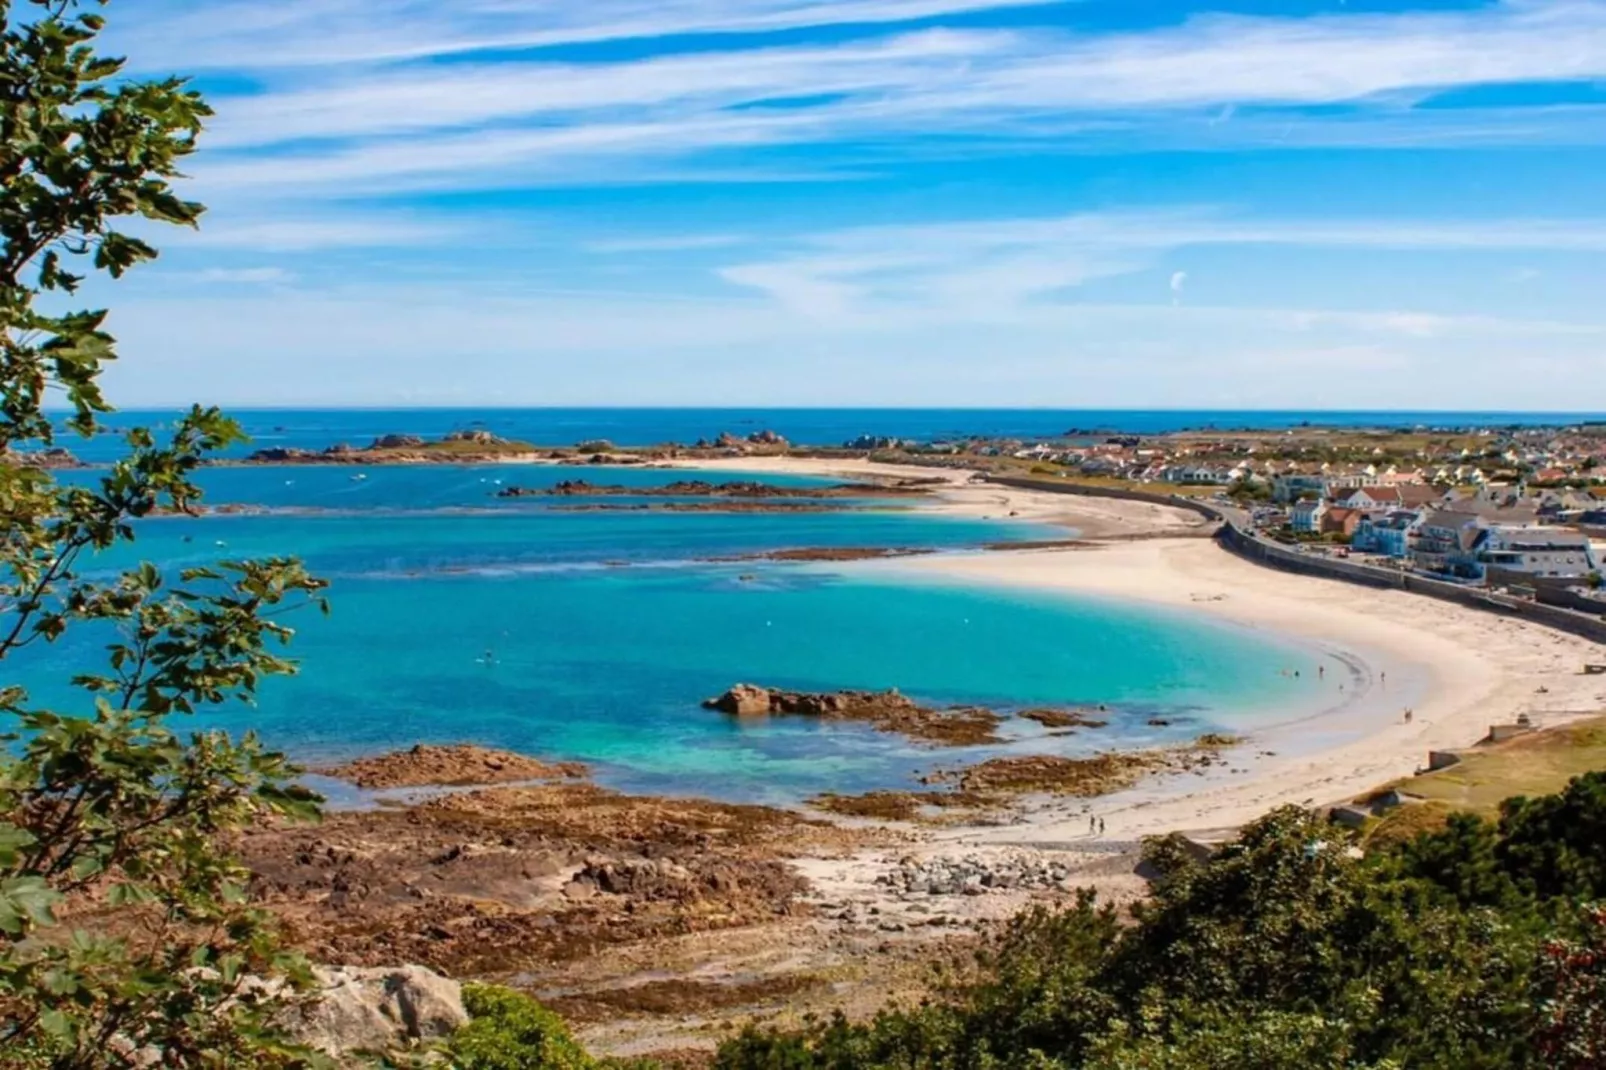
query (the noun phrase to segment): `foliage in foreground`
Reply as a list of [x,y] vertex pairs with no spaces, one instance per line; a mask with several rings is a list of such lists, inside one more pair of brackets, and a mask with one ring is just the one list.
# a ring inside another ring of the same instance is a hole
[[[316,596],[322,586],[292,560],[241,562],[184,571],[174,582],[147,564],[114,573],[96,556],[134,538],[133,522],[160,509],[185,512],[200,496],[192,475],[207,453],[240,439],[239,429],[214,410],[196,409],[177,422],[166,445],[143,429],[127,433],[127,455],[99,477],[59,482],[27,454],[56,441],[46,398],[68,402],[71,428],[87,437],[101,430],[100,372],[116,355],[103,310],[72,310],[85,269],[116,278],[157,253],[118,221],[195,225],[202,206],[180,199],[170,186],[210,110],[181,80],[141,81],[121,78],[122,61],[96,54],[105,4],[0,0],[0,516],[0,662],[9,677],[0,689],[0,1068],[289,1066],[307,1061],[275,1036],[273,1014],[302,971],[275,946],[271,926],[244,902],[244,871],[217,847],[219,837],[269,812],[310,814],[314,800],[285,786],[293,770],[254,739],[174,729],[171,717],[250,697],[262,677],[293,670],[276,650],[291,634],[275,615]],[[88,658],[50,709],[12,680],[55,663],[39,656],[55,644]],[[256,983],[277,976],[292,985]]]
[[1497,823],[1458,814],[1447,827],[1361,856],[1348,833],[1293,807],[1273,812],[1201,863],[1168,840],[1150,845],[1149,859],[1163,874],[1129,926],[1089,896],[1063,912],[1031,911],[1016,919],[983,956],[976,979],[912,1009],[887,1011],[865,1026],[836,1019],[791,1033],[750,1029],[719,1051],[718,1070],[983,1070],[1521,1070],[1582,1070],[1606,1066],[1606,909],[1582,905],[1606,898],[1606,774],[1592,772],[1553,797],[1508,800]]
[[471,984],[464,987],[464,1004],[472,1020],[453,1035],[446,1049],[452,1066],[460,1070],[593,1070],[599,1065],[574,1041],[562,1019],[527,996],[502,987]]

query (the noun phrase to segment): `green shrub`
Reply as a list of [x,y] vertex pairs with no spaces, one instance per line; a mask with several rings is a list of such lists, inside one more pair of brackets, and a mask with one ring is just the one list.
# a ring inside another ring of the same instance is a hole
[[464,988],[464,1004],[472,1020],[453,1035],[446,1049],[456,1070],[595,1070],[598,1065],[571,1036],[563,1020],[526,995],[502,987],[471,983]]
[[1396,1070],[1546,1070],[1603,1066],[1606,914],[1578,910],[1577,904],[1606,897],[1606,773],[1590,773],[1551,797],[1509,800],[1498,824],[1457,814],[1445,829],[1358,852],[1356,834],[1292,806],[1270,813],[1202,861],[1176,838],[1148,844],[1145,860],[1158,878],[1128,925],[1086,895],[1068,911],[1027,911],[1013,920],[982,954],[975,980],[913,1009],[888,1011],[865,1025],[836,1019],[793,1033],[751,1030],[721,1048],[717,1070]]

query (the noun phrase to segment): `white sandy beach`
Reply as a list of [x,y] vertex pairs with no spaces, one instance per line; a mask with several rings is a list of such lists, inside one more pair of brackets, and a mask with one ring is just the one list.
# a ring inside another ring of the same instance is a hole
[[1188,510],[1117,499],[1067,495],[971,482],[973,470],[884,464],[856,459],[829,459],[759,456],[671,462],[669,466],[762,474],[811,476],[852,482],[897,479],[940,479],[947,482],[931,498],[933,506],[953,515],[992,519],[1008,519],[1061,525],[1075,530],[1065,534],[1090,539],[1107,539],[1138,535],[1201,533],[1210,527],[1208,520]]
[[[1275,730],[1233,755],[1236,772],[1191,782],[1167,781],[1098,800],[1094,809],[1106,822],[1105,840],[1122,841],[1171,830],[1218,831],[1234,828],[1281,804],[1323,805],[1348,799],[1421,767],[1429,750],[1467,747],[1484,736],[1489,726],[1526,714],[1545,726],[1606,710],[1606,679],[1581,675],[1584,663],[1604,660],[1599,646],[1540,626],[1414,595],[1283,573],[1245,562],[1198,535],[1203,521],[1193,513],[1163,506],[970,484],[970,472],[841,461],[765,457],[723,460],[700,467],[860,479],[944,476],[951,483],[934,497],[935,507],[961,514],[1064,524],[1092,539],[1174,533],[1194,536],[1113,542],[1090,548],[952,554],[855,564],[854,569],[903,571],[948,579],[1147,602],[1306,642],[1355,666],[1357,685],[1327,715]],[[1022,825],[958,830],[944,840],[1069,846],[1088,843],[1086,805],[1060,802],[1032,810]],[[1299,735],[1332,744],[1300,745]],[[1402,703],[1410,704],[1414,718],[1405,724]]]
[[[1242,561],[1205,539],[1159,539],[1080,550],[962,555],[899,562],[886,567],[936,571],[947,577],[1146,601],[1217,617],[1275,634],[1307,640],[1364,666],[1364,690],[1332,716],[1370,729],[1329,749],[1288,746],[1289,734],[1325,732],[1321,717],[1277,731],[1287,755],[1259,757],[1254,746],[1235,765],[1247,771],[1239,776],[1209,777],[1195,789],[1172,782],[1099,800],[1095,808],[1115,840],[1174,830],[1218,830],[1238,826],[1283,803],[1318,805],[1348,799],[1420,767],[1429,750],[1465,747],[1484,737],[1490,724],[1509,722],[1525,712],[1541,725],[1559,723],[1606,709],[1606,682],[1580,673],[1584,663],[1601,659],[1599,646],[1539,626],[1413,595],[1282,573]],[[978,832],[975,838],[1043,843],[1087,838],[1080,803],[1071,811],[1038,811],[1025,826]],[[1409,725],[1383,674],[1391,675],[1396,689],[1413,675],[1421,678]]]

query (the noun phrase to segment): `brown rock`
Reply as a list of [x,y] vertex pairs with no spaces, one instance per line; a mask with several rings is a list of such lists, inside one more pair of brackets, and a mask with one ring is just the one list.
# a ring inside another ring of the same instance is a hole
[[315,999],[294,1009],[286,1026],[294,1039],[335,1057],[363,1051],[380,1053],[404,1049],[422,1041],[444,1038],[469,1021],[459,983],[422,966],[411,965],[392,968],[314,967],[314,974],[320,990]]
[[945,745],[974,745],[1000,742],[995,730],[1003,718],[995,712],[977,707],[938,708],[922,706],[894,689],[878,692],[848,690],[822,693],[790,692],[740,683],[721,695],[704,701],[703,706],[738,716],[787,715],[860,722],[881,731],[896,733],[923,742]]
[[550,763],[518,754],[471,745],[436,746],[419,744],[405,751],[358,759],[338,766],[317,770],[324,775],[347,781],[365,790],[405,787],[489,785],[526,781],[584,777],[587,771],[582,764],[570,762]]

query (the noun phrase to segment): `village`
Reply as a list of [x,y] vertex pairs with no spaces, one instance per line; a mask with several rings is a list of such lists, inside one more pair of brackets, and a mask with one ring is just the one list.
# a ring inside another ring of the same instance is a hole
[[1240,509],[1256,533],[1311,553],[1345,557],[1442,579],[1528,594],[1539,588],[1595,611],[1606,608],[1596,540],[1606,541],[1606,426],[1588,424],[1574,427],[1357,429],[1303,428],[1284,431],[1190,432],[1156,436],[1068,434],[1064,443],[971,443],[925,447],[926,451],[961,453],[1026,466],[1033,477],[1052,476],[1209,499]]

